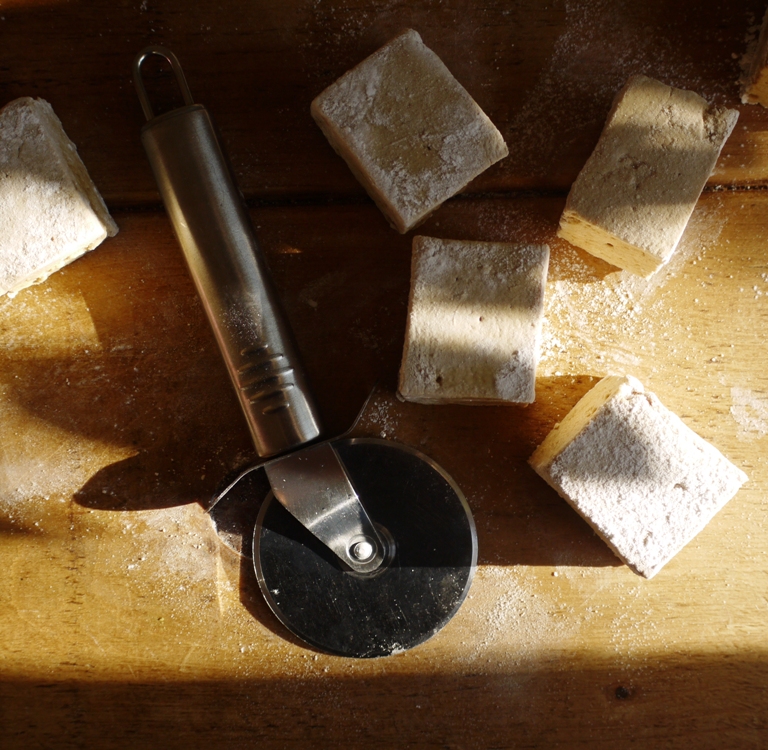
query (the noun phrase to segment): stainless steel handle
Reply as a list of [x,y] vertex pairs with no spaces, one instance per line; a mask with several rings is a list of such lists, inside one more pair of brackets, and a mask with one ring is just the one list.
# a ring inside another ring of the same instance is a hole
[[[244,203],[208,112],[202,105],[194,104],[180,66],[172,52],[159,46],[143,49],[134,62],[134,80],[147,121],[140,135],[163,199],[250,428],[257,451],[263,457],[277,455],[315,439],[320,433],[319,420],[298,358],[292,335],[275,294]],[[155,117],[144,88],[141,71],[142,63],[151,55],[160,55],[171,64],[186,105]]]
[[[320,427],[289,327],[282,312],[235,180],[206,108],[194,103],[180,66],[173,52],[161,47],[150,47],[139,53],[134,64],[134,81],[147,121],[140,134],[164,202],[249,425],[257,451],[262,458],[284,454],[320,436]],[[363,507],[335,450],[328,444],[285,456],[265,466],[276,497],[302,524],[332,550],[349,567],[361,573],[370,573],[383,563],[387,547]],[[186,105],[156,117],[144,88],[140,67],[149,55],[158,55],[170,62]]]

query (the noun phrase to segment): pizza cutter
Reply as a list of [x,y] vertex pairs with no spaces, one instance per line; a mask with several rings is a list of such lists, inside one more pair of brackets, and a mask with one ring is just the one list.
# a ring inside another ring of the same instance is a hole
[[[393,442],[374,439],[322,440],[320,423],[292,337],[272,285],[245,206],[207,110],[194,103],[179,62],[171,51],[155,45],[140,52],[134,63],[134,82],[147,121],[140,134],[168,213],[237,394],[261,462],[240,475],[215,497],[211,511],[223,536],[252,538],[253,565],[262,594],[279,620],[304,642],[329,653],[353,657],[378,657],[408,649],[428,639],[451,619],[468,593],[478,557],[475,526],[464,496],[446,472],[420,452]],[[171,66],[185,105],[155,117],[142,80],[142,64],[151,56],[160,56]]]

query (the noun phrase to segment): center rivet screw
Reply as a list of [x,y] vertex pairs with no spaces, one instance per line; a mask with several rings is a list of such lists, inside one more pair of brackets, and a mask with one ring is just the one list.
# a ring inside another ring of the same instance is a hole
[[369,560],[373,557],[375,550],[374,546],[370,541],[364,540],[355,543],[352,547],[350,551],[351,556],[358,562],[365,562]]

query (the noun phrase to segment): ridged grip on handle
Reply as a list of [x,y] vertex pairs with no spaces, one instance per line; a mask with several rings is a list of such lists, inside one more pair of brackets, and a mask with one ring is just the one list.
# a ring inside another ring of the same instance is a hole
[[315,439],[321,430],[298,359],[293,339],[272,286],[245,207],[208,112],[202,105],[190,104],[148,121],[140,134],[168,212],[248,422],[259,455],[265,457],[279,454]]

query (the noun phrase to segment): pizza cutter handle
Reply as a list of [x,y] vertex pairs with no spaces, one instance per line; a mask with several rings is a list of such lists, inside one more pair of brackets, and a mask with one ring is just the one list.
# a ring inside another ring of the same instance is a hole
[[[291,452],[320,436],[319,422],[298,357],[297,351],[254,234],[248,213],[210,116],[204,106],[194,103],[180,66],[173,53],[162,47],[149,47],[138,55],[133,68],[136,87],[147,121],[140,134],[164,202],[249,425],[257,452],[263,457],[279,456],[265,467],[277,499],[350,568],[364,574],[376,569],[384,561],[385,545],[365,511],[336,452],[328,444]],[[144,89],[141,71],[143,61],[156,54],[171,64],[185,105],[156,117]]]
[[[194,103],[180,66],[172,51],[156,46],[141,51],[134,64],[134,80],[147,121],[140,134],[164,202],[233,383],[260,457],[279,455],[319,437],[320,424],[291,334],[254,234],[250,219],[213,123],[205,107]],[[160,56],[170,63],[186,104],[156,117],[144,89],[141,70],[143,62],[152,55]]]

